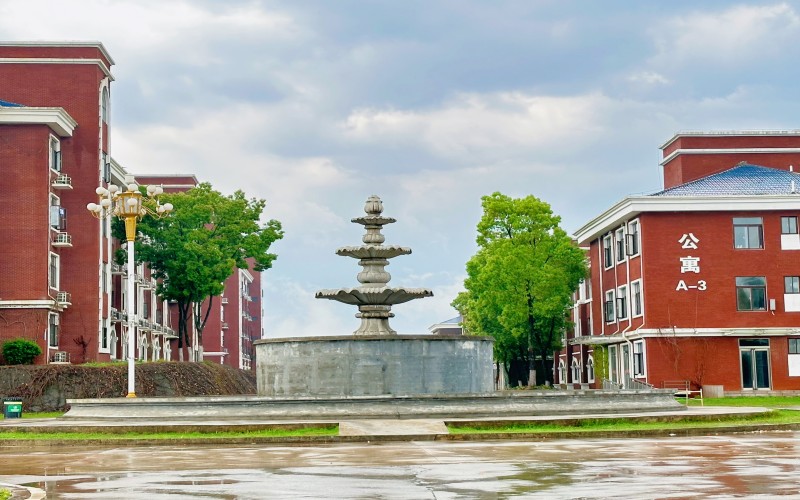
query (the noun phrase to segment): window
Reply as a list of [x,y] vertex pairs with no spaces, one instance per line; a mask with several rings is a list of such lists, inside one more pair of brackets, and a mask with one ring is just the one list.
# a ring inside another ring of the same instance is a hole
[[587,378],[587,382],[594,382],[595,377],[593,357],[591,356],[590,356],[587,361],[586,366]]
[[625,319],[628,317],[627,296],[627,286],[623,286],[618,288],[617,305],[617,317],[621,319]]
[[572,358],[571,369],[572,382],[579,383],[581,379],[580,364],[577,358]]
[[48,324],[48,345],[51,347],[58,347],[59,320],[58,315],[54,314],[50,314]]
[[800,338],[789,338],[788,340],[789,354],[800,354]]
[[50,226],[61,231],[66,231],[66,215],[67,217],[66,209],[60,205],[60,199],[54,195],[50,196],[49,218]]
[[611,236],[610,234],[603,238],[604,263],[605,268],[609,268],[613,265],[612,252],[612,245]]
[[565,363],[563,359],[562,358],[559,362],[558,368],[559,380],[560,383],[566,383],[566,368]]
[[109,120],[109,94],[108,87],[104,87],[102,90],[101,99],[101,114],[102,122],[108,124]]
[[108,327],[104,325],[102,328],[101,339],[100,349],[104,350],[108,350],[109,344]]
[[766,279],[763,277],[736,277],[737,310],[742,311],[761,311],[766,310]]
[[49,157],[49,168],[55,171],[60,172],[62,171],[61,156],[60,145],[60,141],[55,136],[50,136]]
[[639,221],[632,221],[628,224],[627,245],[627,255],[632,256],[639,254]]
[[787,216],[785,217],[781,217],[781,234],[798,234],[797,223],[797,216]]
[[635,281],[631,283],[632,315],[634,317],[643,315],[642,307],[641,288],[641,281]]
[[605,321],[608,323],[615,321],[615,303],[614,290],[610,291],[607,291],[605,295],[604,311]]
[[49,272],[49,287],[58,290],[60,282],[59,275],[59,268],[60,270],[59,261],[59,255],[54,253],[50,253]]
[[759,249],[763,248],[763,238],[762,217],[746,217],[744,218],[733,218],[734,230],[734,247],[738,249]]
[[102,181],[108,184],[111,180],[111,172],[110,174],[111,166],[110,161],[107,153],[103,151],[101,154],[100,163],[100,167],[102,175]]
[[625,260],[625,238],[624,229],[621,228],[616,231],[615,235],[616,251],[616,257],[618,262]]
[[800,277],[796,276],[786,276],[785,279],[785,294],[796,294],[800,293]]
[[643,341],[633,342],[633,376],[644,376],[644,364],[643,345]]

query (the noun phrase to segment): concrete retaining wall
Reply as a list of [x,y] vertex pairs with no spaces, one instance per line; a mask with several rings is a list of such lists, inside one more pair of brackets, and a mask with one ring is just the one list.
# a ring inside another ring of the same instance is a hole
[[273,339],[255,341],[258,395],[266,396],[358,396],[486,393],[493,391],[492,369],[493,339],[485,337],[417,335],[400,335],[394,336],[356,337],[352,336]]
[[276,398],[253,396],[171,398],[129,398],[68,400],[71,408],[65,417],[92,418],[159,419],[227,419],[304,420],[310,419],[333,420],[344,418],[458,418],[558,415],[619,414],[638,412],[682,411],[686,408],[674,400],[671,390],[636,391],[632,390],[575,390],[521,391],[472,395],[399,397],[395,396],[307,398]]

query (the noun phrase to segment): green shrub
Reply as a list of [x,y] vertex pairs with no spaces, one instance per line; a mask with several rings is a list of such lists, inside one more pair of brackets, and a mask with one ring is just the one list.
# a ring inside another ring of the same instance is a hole
[[2,354],[5,361],[9,365],[32,364],[35,357],[41,354],[41,349],[35,342],[24,339],[17,339],[5,342],[2,346]]

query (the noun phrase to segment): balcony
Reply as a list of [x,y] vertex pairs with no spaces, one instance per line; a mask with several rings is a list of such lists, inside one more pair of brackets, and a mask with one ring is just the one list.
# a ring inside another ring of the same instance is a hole
[[53,181],[52,186],[55,189],[73,189],[71,178],[68,176],[63,174],[59,174]]
[[52,245],[55,247],[72,247],[71,239],[71,235],[65,232],[59,232],[55,234]]
[[56,297],[56,302],[63,307],[71,305],[71,295],[69,292],[59,291]]

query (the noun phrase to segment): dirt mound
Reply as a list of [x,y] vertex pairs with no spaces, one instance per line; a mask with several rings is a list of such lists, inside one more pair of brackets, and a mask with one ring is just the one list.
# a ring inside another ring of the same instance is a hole
[[[22,397],[24,411],[62,411],[67,409],[66,399],[124,397],[127,392],[127,364],[121,363],[101,366],[71,365],[0,366],[0,397]],[[135,368],[136,376],[136,394],[140,397],[174,397],[216,395],[239,395],[256,393],[255,372],[239,370],[217,364],[178,362],[138,363]]]

